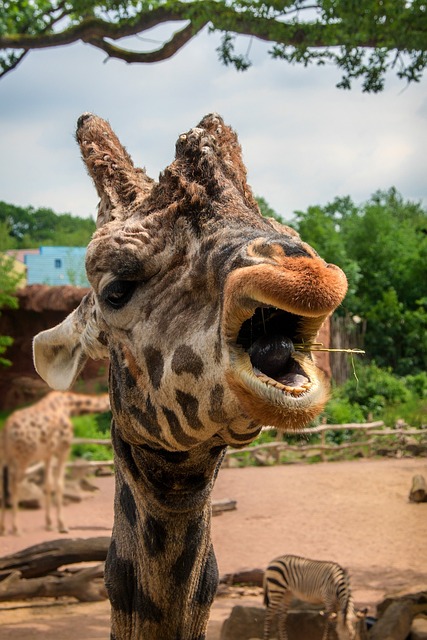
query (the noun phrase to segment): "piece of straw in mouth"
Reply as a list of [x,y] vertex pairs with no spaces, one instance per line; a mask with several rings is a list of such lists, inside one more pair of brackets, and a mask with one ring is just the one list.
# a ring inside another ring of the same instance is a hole
[[310,343],[294,344],[295,350],[300,351],[313,351],[336,352],[341,352],[353,354],[357,354],[361,355],[365,354],[365,351],[360,349],[338,348],[330,348],[324,347],[323,343],[313,342],[315,343]]

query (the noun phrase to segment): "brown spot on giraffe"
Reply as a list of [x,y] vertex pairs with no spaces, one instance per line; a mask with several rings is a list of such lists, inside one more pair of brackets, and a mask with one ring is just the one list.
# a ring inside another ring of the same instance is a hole
[[237,136],[216,114],[207,115],[197,126],[178,138],[175,159],[155,183],[134,164],[106,121],[86,113],[78,120],[77,137],[84,161],[100,196],[98,228],[87,250],[86,269],[93,290],[61,325],[38,335],[34,342],[35,366],[42,377],[55,388],[67,389],[74,381],[87,357],[110,357],[110,387],[113,417],[112,434],[116,458],[115,524],[106,569],[106,582],[112,606],[112,636],[118,640],[204,640],[218,573],[210,536],[210,496],[226,445],[242,446],[255,438],[264,423],[299,430],[323,408],[328,393],[322,374],[309,354],[294,352],[288,345],[312,341],[323,322],[343,300],[347,285],[342,270],[326,263],[288,227],[262,217],[247,181]]
[[18,519],[18,494],[19,484],[24,478],[26,469],[33,463],[44,462],[44,484],[46,507],[46,527],[49,531],[53,527],[50,513],[52,493],[55,499],[58,531],[63,532],[68,530],[64,522],[62,508],[62,501],[65,467],[70,450],[73,436],[73,425],[69,417],[89,413],[105,412],[110,410],[109,395],[105,394],[97,396],[55,391],[49,393],[37,403],[14,412],[8,417],[1,433],[0,463],[0,495],[2,499],[2,506],[0,524],[0,534],[5,532],[5,499],[3,488],[3,466],[8,468],[8,483],[12,509],[12,533],[19,534]]
[[192,347],[187,345],[180,345],[174,352],[172,360],[172,370],[178,375],[185,373],[192,374],[196,379],[200,377],[203,372],[203,362],[201,357],[193,351]]

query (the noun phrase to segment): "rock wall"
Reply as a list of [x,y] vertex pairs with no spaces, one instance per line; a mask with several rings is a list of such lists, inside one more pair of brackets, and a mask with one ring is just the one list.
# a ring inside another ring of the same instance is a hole
[[[49,390],[45,382],[39,377],[34,368],[32,356],[32,340],[37,333],[60,323],[80,302],[89,289],[67,285],[54,287],[43,285],[30,285],[19,290],[17,294],[19,305],[19,309],[2,309],[0,317],[0,335],[7,335],[13,338],[14,342],[4,355],[12,362],[12,367],[0,368],[0,409],[9,410],[37,400]],[[106,389],[108,373],[108,361],[91,361],[87,364],[75,385],[73,390],[89,393]]]

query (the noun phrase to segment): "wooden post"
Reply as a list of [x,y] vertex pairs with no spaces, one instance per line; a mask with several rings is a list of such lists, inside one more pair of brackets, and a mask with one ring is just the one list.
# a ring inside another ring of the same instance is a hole
[[[323,463],[327,460],[325,451],[327,450],[325,449],[326,443],[326,430],[322,430],[321,435],[321,443],[322,447],[321,452],[321,457]],[[325,416],[322,420],[322,425],[325,426],[327,422],[327,420]]]

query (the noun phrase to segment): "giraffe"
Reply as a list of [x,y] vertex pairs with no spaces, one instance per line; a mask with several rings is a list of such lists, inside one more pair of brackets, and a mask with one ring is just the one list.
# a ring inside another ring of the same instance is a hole
[[[2,499],[2,507],[0,525],[0,534],[5,533],[5,519],[6,497],[2,486],[3,476],[3,466],[7,466],[12,509],[12,531],[15,535],[19,533],[18,520],[18,495],[19,483],[23,480],[26,470],[31,463],[44,461],[45,518],[47,531],[52,529],[52,521],[50,513],[52,492],[54,492],[58,531],[65,534],[68,530],[63,520],[62,503],[65,467],[70,450],[73,436],[73,427],[70,417],[89,413],[105,412],[110,410],[109,395],[103,394],[98,396],[56,391],[52,391],[36,403],[12,413],[6,421],[2,433],[2,464],[0,468],[0,495]],[[52,464],[55,458],[56,464]]]
[[237,135],[216,113],[205,116],[197,126],[177,138],[175,159],[155,181],[135,165],[107,121],[87,112],[78,119],[76,136],[82,156],[99,196],[97,229],[87,249],[86,268],[91,290],[64,322],[35,336],[33,348],[36,370],[47,383],[57,389],[69,389],[87,358],[110,358],[109,384],[112,412],[111,434],[115,452],[114,524],[104,577],[111,604],[111,640],[203,640],[218,581],[218,569],[211,539],[211,492],[227,445],[244,446],[254,439],[266,423],[299,430],[322,410],[327,398],[327,384],[309,354],[296,351],[293,344],[312,341],[323,322],[343,300],[347,287],[345,275],[337,266],[325,263],[291,228],[262,217],[247,180]]

